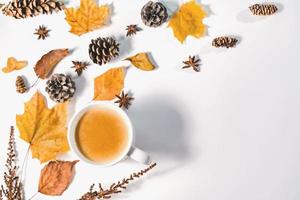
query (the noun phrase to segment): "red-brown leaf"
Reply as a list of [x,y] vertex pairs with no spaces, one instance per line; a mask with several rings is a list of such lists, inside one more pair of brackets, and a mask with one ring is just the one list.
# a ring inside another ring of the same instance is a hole
[[36,63],[34,70],[36,74],[39,78],[44,79],[48,77],[53,70],[56,65],[65,57],[69,54],[69,50],[67,49],[55,49],[42,56],[40,60]]
[[39,187],[38,191],[43,194],[47,195],[58,196],[63,194],[63,193],[67,188],[71,182],[73,178],[74,174],[74,165],[79,161],[77,160],[75,161],[51,161],[42,169],[39,182]]

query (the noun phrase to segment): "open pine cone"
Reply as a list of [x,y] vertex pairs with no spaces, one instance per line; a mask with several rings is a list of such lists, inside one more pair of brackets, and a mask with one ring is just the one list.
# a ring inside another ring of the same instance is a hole
[[61,103],[66,101],[72,98],[76,90],[75,83],[71,78],[70,76],[62,74],[53,74],[50,79],[47,81],[46,91],[49,95],[52,100],[56,102]]
[[63,10],[64,8],[64,4],[62,1],[58,0],[13,0],[7,4],[2,10],[3,14],[14,18],[19,19],[36,16],[40,14],[52,14],[53,12],[57,12]]
[[152,27],[157,27],[161,25],[167,21],[168,17],[167,9],[166,8],[163,4],[159,2],[154,2],[150,1],[145,5],[144,5],[141,11],[141,18],[145,25]]
[[119,43],[115,42],[117,41],[111,37],[103,37],[105,38],[100,37],[99,38],[92,40],[89,46],[89,55],[90,57],[93,62],[100,65],[105,64],[110,61],[111,61],[111,59],[119,55]]

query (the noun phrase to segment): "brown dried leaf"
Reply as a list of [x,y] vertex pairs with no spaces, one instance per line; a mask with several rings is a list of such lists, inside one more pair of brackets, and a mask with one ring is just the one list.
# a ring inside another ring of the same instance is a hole
[[94,100],[110,100],[114,99],[116,95],[120,94],[124,86],[125,71],[123,67],[118,67],[120,68],[113,68],[95,78],[94,83]]
[[48,77],[56,65],[65,57],[69,54],[69,50],[67,49],[55,49],[42,56],[41,58],[36,64],[34,69],[36,74],[39,78],[44,79]]
[[155,67],[154,65],[149,58],[147,53],[139,53],[131,57],[126,58],[125,60],[129,60],[134,66],[142,70],[146,71],[150,71],[155,69]]
[[43,194],[47,195],[58,196],[63,194],[63,193],[67,188],[71,182],[74,176],[74,165],[78,162],[80,161],[77,160],[75,161],[50,161],[42,170],[40,176],[39,184],[39,188],[38,191]]

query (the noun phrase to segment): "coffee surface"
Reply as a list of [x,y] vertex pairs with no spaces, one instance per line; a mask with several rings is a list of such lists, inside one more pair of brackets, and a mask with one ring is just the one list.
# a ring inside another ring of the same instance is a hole
[[79,149],[84,156],[90,160],[95,161],[101,163],[106,163],[112,161],[118,157],[122,153],[126,147],[128,142],[128,128],[122,117],[120,117],[118,113],[112,110],[108,109],[96,108],[92,108],[85,113],[79,121],[76,130],[76,142]]

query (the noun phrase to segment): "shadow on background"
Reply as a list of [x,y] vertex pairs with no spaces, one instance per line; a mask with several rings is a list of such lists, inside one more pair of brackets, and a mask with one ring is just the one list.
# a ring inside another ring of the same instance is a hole
[[151,95],[150,99],[142,101],[142,104],[135,104],[135,106],[130,109],[129,114],[136,132],[136,146],[149,153],[153,159],[153,161],[158,163],[157,173],[152,175],[160,175],[171,171],[185,164],[190,158],[189,148],[187,143],[184,120],[182,114],[176,105],[171,103],[173,99],[162,98],[163,95]]

